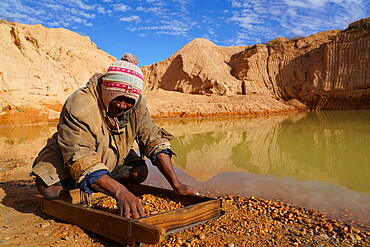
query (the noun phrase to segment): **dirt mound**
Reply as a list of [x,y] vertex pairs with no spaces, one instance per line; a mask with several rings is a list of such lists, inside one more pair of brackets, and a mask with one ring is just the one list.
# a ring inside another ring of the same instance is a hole
[[159,88],[170,91],[176,91],[189,94],[207,94],[230,95],[234,94],[238,89],[234,87],[239,84],[238,79],[229,73],[230,68],[227,63],[231,56],[237,52],[241,52],[246,47],[219,47],[213,43],[205,39],[199,38],[190,42],[169,58],[161,62],[148,66],[142,67],[146,81],[146,87],[151,90]]

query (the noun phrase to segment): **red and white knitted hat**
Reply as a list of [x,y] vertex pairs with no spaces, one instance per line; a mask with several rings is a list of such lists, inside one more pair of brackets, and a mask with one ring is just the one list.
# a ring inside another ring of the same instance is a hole
[[106,108],[108,109],[109,104],[113,99],[117,97],[122,96],[128,97],[134,99],[136,104],[143,88],[144,84],[144,80],[143,73],[137,65],[139,60],[133,54],[125,53],[120,60],[113,62],[108,69],[107,73],[103,76],[101,85],[102,91],[102,100]]

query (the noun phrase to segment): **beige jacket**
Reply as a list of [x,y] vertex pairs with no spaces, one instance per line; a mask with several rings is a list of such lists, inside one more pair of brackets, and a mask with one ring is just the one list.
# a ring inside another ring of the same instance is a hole
[[76,90],[66,101],[60,115],[58,130],[48,142],[44,149],[40,152],[34,163],[32,172],[40,177],[49,186],[63,179],[70,177],[79,182],[89,174],[100,169],[106,169],[111,172],[117,165],[122,165],[134,142],[136,140],[139,146],[141,155],[149,157],[162,150],[170,148],[169,140],[173,139],[173,136],[160,127],[156,126],[148,111],[145,98],[142,95],[137,104],[131,109],[124,114],[125,123],[120,123],[120,134],[116,128],[114,119],[107,115],[101,100],[101,92],[100,85],[102,74],[95,74],[86,85],[86,87]]

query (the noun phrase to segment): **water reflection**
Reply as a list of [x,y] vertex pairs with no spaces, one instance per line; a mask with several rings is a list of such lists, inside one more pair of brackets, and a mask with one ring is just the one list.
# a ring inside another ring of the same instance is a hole
[[[38,153],[45,145],[47,140],[56,130],[56,124],[47,125],[42,125],[22,126],[4,127],[0,127],[0,182],[10,181],[15,180],[30,179],[29,174],[31,171],[31,166]],[[12,169],[11,165],[15,163],[19,164],[19,167]]]
[[44,124],[44,125],[21,126],[5,127],[0,127],[0,159],[7,159],[11,158],[21,160],[28,164],[32,163],[34,159],[38,153],[45,145],[47,140],[56,130],[56,124],[52,124],[48,125]]
[[279,177],[291,177],[299,181],[319,181],[342,184],[349,189],[361,192],[370,192],[369,160],[370,148],[370,111],[344,112],[315,112],[258,118],[240,119],[223,119],[215,121],[206,120],[173,122],[160,122],[159,124],[175,134],[177,138],[172,143],[173,149],[179,154],[174,159],[177,167],[183,170],[198,181],[207,181],[220,173],[228,171],[253,173],[260,175],[270,174]]

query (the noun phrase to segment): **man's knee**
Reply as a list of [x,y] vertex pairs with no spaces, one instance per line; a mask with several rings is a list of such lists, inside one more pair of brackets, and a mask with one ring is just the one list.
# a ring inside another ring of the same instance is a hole
[[144,182],[148,175],[148,169],[146,164],[145,163],[143,164],[138,165],[131,170],[129,175],[129,179],[130,183],[139,184],[143,182]]

